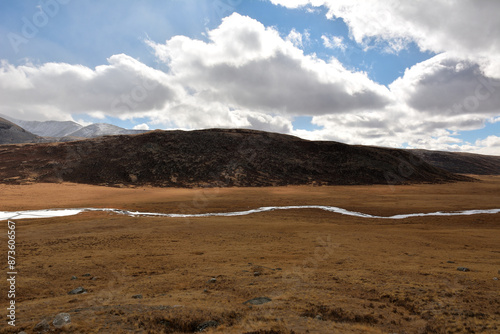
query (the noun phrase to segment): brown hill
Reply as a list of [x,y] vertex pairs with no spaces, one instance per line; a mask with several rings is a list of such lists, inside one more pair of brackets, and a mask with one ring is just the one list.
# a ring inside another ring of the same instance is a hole
[[348,145],[335,142],[308,141],[293,136],[249,130],[231,130],[213,129],[196,131],[155,131],[137,135],[110,136],[74,142],[45,144],[5,145],[0,147],[0,179],[4,182],[22,182],[26,181],[47,182],[65,181],[92,184],[129,184],[182,187],[207,186],[265,186],[295,184],[371,184],[430,183],[472,180],[429,165],[405,150]]
[[27,131],[15,124],[3,118],[0,118],[0,144],[32,143],[45,141],[44,139]]
[[476,154],[457,152],[427,151],[429,150],[411,150],[409,151],[430,164],[453,173],[483,175],[500,175],[500,156],[492,156]]

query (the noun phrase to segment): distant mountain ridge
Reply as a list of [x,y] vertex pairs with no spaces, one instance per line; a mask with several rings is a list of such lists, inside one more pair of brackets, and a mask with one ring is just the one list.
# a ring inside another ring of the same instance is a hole
[[95,123],[84,127],[83,127],[76,131],[68,135],[74,137],[93,138],[108,135],[120,135],[137,134],[147,132],[146,130],[132,130],[126,129],[113,125],[105,123]]
[[43,121],[45,122],[37,121],[26,121],[11,119],[12,122],[18,125],[28,131],[39,136],[46,137],[54,137],[58,138],[62,137],[71,136],[72,133],[79,130],[84,127],[76,122],[70,121]]
[[7,116],[3,116],[4,118],[30,132],[41,137],[45,137],[50,141],[65,141],[78,138],[93,138],[108,135],[115,135],[136,134],[146,132],[145,130],[132,130],[126,129],[113,125],[105,123],[95,123],[87,126],[83,126],[73,121],[28,121],[20,120]]
[[463,174],[486,175],[500,175],[500,156],[491,156],[460,152],[455,152],[433,151],[419,149],[407,150],[419,157],[423,160],[437,167],[442,168],[450,172]]
[[29,132],[17,125],[3,118],[0,118],[0,144],[11,144],[28,143],[32,143],[43,142],[45,139],[34,134]]

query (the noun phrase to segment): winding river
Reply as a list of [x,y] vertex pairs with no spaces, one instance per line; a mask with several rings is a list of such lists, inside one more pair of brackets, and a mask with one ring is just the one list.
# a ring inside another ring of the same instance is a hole
[[250,210],[222,213],[181,214],[169,213],[157,213],[143,212],[106,208],[91,208],[59,209],[33,210],[28,211],[6,212],[0,211],[0,221],[8,220],[27,219],[36,219],[71,216],[87,212],[105,212],[124,215],[134,217],[158,217],[181,218],[219,217],[243,216],[262,212],[266,212],[280,210],[305,209],[317,209],[339,214],[363,218],[380,219],[402,219],[414,217],[439,216],[459,216],[483,214],[496,214],[500,213],[500,209],[476,210],[469,210],[445,212],[441,211],[429,213],[422,213],[402,214],[384,217],[352,211],[332,206],[307,205],[305,206],[278,206],[262,207]]

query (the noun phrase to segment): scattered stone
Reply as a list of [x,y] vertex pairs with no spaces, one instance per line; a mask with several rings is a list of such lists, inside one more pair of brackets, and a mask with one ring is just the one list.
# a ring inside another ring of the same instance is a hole
[[202,323],[197,327],[196,332],[200,332],[204,331],[209,328],[212,327],[216,327],[220,324],[216,321],[212,320],[208,321],[206,321]]
[[90,279],[90,280],[94,281],[98,279],[98,278],[99,277],[95,276]]
[[465,267],[458,267],[457,269],[458,271],[469,272],[470,270],[469,268]]
[[72,276],[71,279],[71,280],[75,280],[78,278],[76,276]]
[[208,290],[206,289],[203,290],[204,293],[208,293]]
[[447,261],[447,263],[451,263],[452,264],[456,262],[452,261]]
[[322,322],[323,318],[322,315],[318,314],[319,315],[316,315],[315,319],[317,320],[321,320]]
[[81,276],[85,277],[89,277],[92,275],[89,273],[87,273]]
[[22,331],[17,334],[28,334],[24,331]]
[[262,274],[259,272],[254,272],[253,276],[254,275],[255,276],[259,276]]
[[216,278],[212,278],[208,280],[207,283],[216,283],[217,281],[217,279]]
[[73,295],[79,294],[83,294],[87,292],[87,290],[82,287],[79,287],[75,289],[70,291],[69,293],[68,291],[68,294]]
[[57,328],[60,328],[67,324],[71,323],[71,319],[70,314],[66,313],[59,313],[55,318],[53,321],[53,325]]
[[46,319],[43,320],[34,326],[33,331],[37,333],[44,333],[49,331],[50,330],[50,326]]
[[493,280],[497,281],[500,280],[496,277],[494,277]]
[[426,311],[421,314],[422,319],[427,320],[429,320],[433,318],[434,317],[434,313],[431,311]]
[[278,268],[280,267],[274,269],[277,271],[281,271],[282,269],[283,268]]
[[142,294],[136,294],[138,295],[133,295],[132,298],[135,299],[142,299],[143,298]]
[[272,301],[273,300],[267,297],[258,297],[244,302],[243,304],[260,305],[267,303]]

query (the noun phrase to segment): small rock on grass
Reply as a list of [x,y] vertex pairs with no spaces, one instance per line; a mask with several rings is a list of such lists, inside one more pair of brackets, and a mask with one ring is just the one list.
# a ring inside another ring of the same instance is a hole
[[142,299],[143,298],[142,294],[136,294],[138,295],[133,295],[132,298],[135,299]]
[[33,331],[36,333],[44,333],[49,331],[50,330],[50,326],[47,320],[43,319],[43,320],[39,322],[39,323],[34,326]]
[[71,319],[70,314],[66,313],[59,313],[55,318],[53,321],[53,325],[57,328],[63,327],[65,325],[71,323]]
[[75,289],[70,291],[69,293],[68,291],[68,294],[73,295],[79,294],[83,294],[87,292],[87,290],[82,287],[79,287]]
[[260,305],[267,303],[272,301],[273,300],[267,297],[258,297],[253,299],[245,301],[243,304]]
[[78,278],[76,276],[72,276],[71,279],[71,280],[75,280]]
[[469,272],[470,270],[469,268],[465,267],[458,267],[457,269],[458,271]]
[[217,279],[216,278],[212,278],[208,280],[207,283],[216,283],[217,281]]
[[210,321],[206,321],[202,323],[197,327],[196,332],[200,332],[205,331],[205,329],[212,327],[216,327],[219,325],[217,321],[211,320]]

